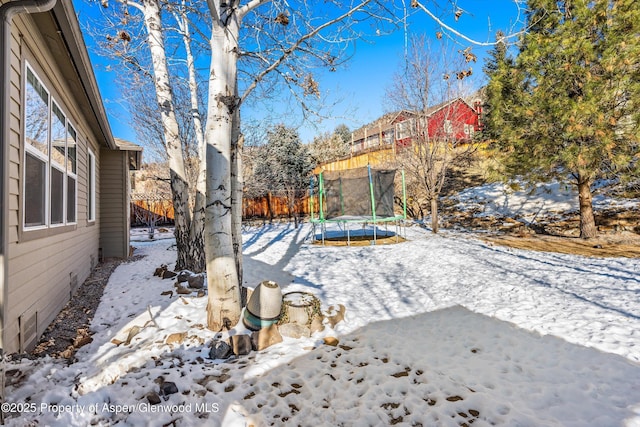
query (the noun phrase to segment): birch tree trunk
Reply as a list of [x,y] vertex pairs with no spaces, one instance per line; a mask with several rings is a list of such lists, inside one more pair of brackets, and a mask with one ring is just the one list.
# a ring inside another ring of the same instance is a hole
[[232,154],[231,146],[233,127],[233,119],[237,105],[236,97],[237,60],[239,28],[239,20],[236,14],[232,13],[223,20],[214,20],[212,24],[211,48],[211,63],[209,81],[208,113],[206,132],[206,178],[205,244],[208,290],[207,321],[209,330],[220,331],[223,327],[232,328],[240,319],[240,286],[235,257],[232,221],[232,186],[231,182]]
[[160,107],[166,148],[170,170],[170,183],[174,210],[175,234],[178,255],[176,263],[176,271],[190,267],[189,253],[191,217],[189,207],[189,195],[184,163],[182,147],[179,135],[179,128],[175,113],[172,90],[170,84],[159,5],[156,0],[144,0],[142,6],[145,26],[148,33],[148,43],[151,54],[154,73],[157,102]]
[[247,301],[247,294],[246,289],[243,285],[242,231],[242,210],[243,188],[244,184],[242,172],[242,161],[243,139],[240,128],[240,111],[238,107],[234,112],[233,119],[231,147],[231,166],[232,226],[233,247],[234,251],[239,284],[241,296],[241,306],[245,306]]
[[198,272],[204,271],[206,264],[206,259],[204,247],[204,239],[206,179],[206,153],[203,127],[199,109],[198,92],[198,86],[196,76],[195,62],[191,47],[191,38],[188,20],[183,9],[180,15],[176,17],[182,33],[187,61],[189,89],[190,93],[191,111],[193,122],[195,135],[198,147],[198,172],[194,200],[193,217],[189,231],[190,245],[189,257],[190,259],[189,269]]

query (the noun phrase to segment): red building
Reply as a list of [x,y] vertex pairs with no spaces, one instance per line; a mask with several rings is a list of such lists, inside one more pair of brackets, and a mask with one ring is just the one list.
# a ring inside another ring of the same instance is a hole
[[416,137],[433,140],[449,140],[453,142],[460,142],[471,141],[475,133],[480,130],[479,118],[482,112],[480,93],[477,93],[467,99],[457,98],[429,108],[423,112],[403,111],[387,114],[374,122],[357,130],[352,133],[352,153],[392,146],[402,147],[410,146]]

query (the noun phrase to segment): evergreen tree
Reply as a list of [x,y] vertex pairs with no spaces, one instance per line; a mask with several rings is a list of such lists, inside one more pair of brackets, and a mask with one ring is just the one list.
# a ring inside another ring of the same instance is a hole
[[485,100],[483,106],[483,116],[480,121],[483,125],[482,133],[483,139],[496,141],[505,136],[505,122],[514,123],[517,117],[513,114],[522,101],[518,89],[519,85],[518,80],[519,74],[515,68],[514,58],[508,55],[508,47],[503,37],[503,33],[498,31],[496,35],[497,43],[490,52],[483,70],[490,80],[485,88]]
[[256,179],[264,183],[264,187],[287,198],[290,217],[293,216],[296,227],[298,223],[298,217],[295,208],[296,201],[304,194],[309,184],[309,175],[313,168],[307,147],[300,140],[298,132],[282,124],[267,132],[267,143],[262,149],[259,156],[256,160],[254,172]]
[[640,135],[640,12],[636,0],[580,0],[573,1],[529,0],[528,31],[521,41],[520,52],[514,65],[496,49],[487,68],[491,80],[488,87],[490,105],[486,120],[490,135],[497,139],[496,148],[506,155],[505,167],[511,176],[524,175],[537,179],[569,176],[578,189],[580,213],[580,236],[584,238],[596,237],[596,230],[593,212],[591,187],[596,179],[607,176],[629,176],[638,170],[637,154]]

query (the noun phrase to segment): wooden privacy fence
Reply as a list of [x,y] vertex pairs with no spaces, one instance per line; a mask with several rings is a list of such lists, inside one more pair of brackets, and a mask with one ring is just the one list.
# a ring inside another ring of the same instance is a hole
[[150,199],[136,199],[131,201],[130,217],[131,225],[137,226],[155,224],[153,225],[168,224],[173,223],[174,219],[174,211],[172,201],[164,199],[154,199],[156,200]]
[[[267,219],[272,218],[287,217],[295,215],[299,217],[309,215],[309,197],[307,193],[302,197],[297,199],[294,205],[293,212],[289,212],[288,198],[280,196],[275,196],[269,193],[267,195],[259,197],[247,198],[243,198],[243,219]],[[313,205],[318,206],[317,203]]]
[[[264,219],[279,218],[293,216],[293,213],[300,217],[309,215],[309,197],[306,195],[296,201],[293,212],[290,214],[287,198],[275,195],[269,194],[261,197],[243,198],[243,219]],[[174,212],[171,200],[163,199],[158,199],[154,200],[150,199],[139,198],[131,201],[131,216],[130,214],[131,225],[135,226],[148,225],[152,222],[159,225],[162,224],[173,223],[174,219]],[[317,211],[317,199],[315,205]]]

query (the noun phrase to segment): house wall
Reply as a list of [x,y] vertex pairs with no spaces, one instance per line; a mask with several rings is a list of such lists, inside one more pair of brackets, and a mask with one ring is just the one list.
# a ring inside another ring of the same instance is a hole
[[[478,131],[478,114],[463,101],[459,100],[434,113],[429,119],[428,125],[429,131],[429,136],[432,138],[446,137],[458,140],[468,139],[470,137],[464,133],[464,124],[473,125],[474,131]],[[453,133],[449,135],[445,135],[444,128],[444,120],[450,120],[451,122]]]
[[[9,242],[8,297],[5,303],[5,353],[23,351],[32,346],[97,263],[100,221],[99,206],[100,175],[96,173],[96,220],[88,222],[88,148],[91,147],[96,159],[96,170],[100,170],[101,152],[97,143],[99,139],[91,133],[87,120],[70,95],[70,85],[77,84],[57,68],[55,55],[65,55],[65,52],[50,52],[45,41],[38,31],[29,15],[20,15],[14,19],[12,28],[10,109],[11,127],[9,166]],[[22,111],[24,93],[25,61],[32,67],[78,132],[77,161],[77,205],[76,224],[25,231],[22,222],[23,165],[25,153]]]
[[[117,257],[124,258],[128,256],[129,250],[129,224],[130,216],[129,211],[130,207],[128,198],[129,188],[127,152],[103,149],[101,153],[102,162],[100,171],[101,179],[100,193],[101,197],[101,216],[102,220],[100,236],[100,246],[103,257]],[[128,188],[124,193],[122,188]]]

